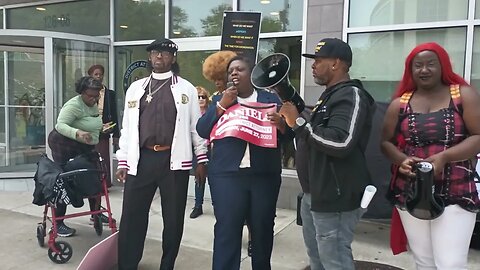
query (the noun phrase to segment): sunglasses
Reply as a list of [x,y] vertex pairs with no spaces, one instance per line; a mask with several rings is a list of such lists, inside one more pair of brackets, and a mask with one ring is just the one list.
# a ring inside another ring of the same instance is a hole
[[205,95],[198,95],[198,99],[207,99],[207,96]]

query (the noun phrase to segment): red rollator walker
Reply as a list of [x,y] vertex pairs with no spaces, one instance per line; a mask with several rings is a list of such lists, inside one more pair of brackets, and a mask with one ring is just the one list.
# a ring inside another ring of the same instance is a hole
[[[61,181],[63,185],[71,187],[72,181],[77,181],[77,185],[81,176],[88,176],[89,181],[100,181],[98,188],[101,191],[91,195],[78,195],[77,199],[96,198],[96,209],[100,210],[78,212],[59,217],[56,216],[56,204],[50,200],[45,204],[42,222],[38,223],[37,228],[37,239],[40,247],[44,247],[45,243],[44,239],[47,234],[46,226],[47,220],[52,224],[52,228],[48,232],[48,256],[54,263],[61,264],[68,262],[71,258],[73,254],[72,246],[68,242],[62,241],[56,241],[57,235],[57,221],[88,215],[91,215],[93,219],[93,226],[97,235],[101,236],[103,232],[103,226],[101,217],[102,213],[106,213],[108,217],[108,225],[112,233],[116,233],[117,229],[116,224],[112,216],[106,180],[105,166],[101,157],[97,152],[91,152],[98,156],[98,160],[96,160],[95,168],[81,168],[73,170],[67,170],[59,174],[56,178],[56,185]],[[104,196],[106,207],[100,207],[102,198]],[[49,209],[51,216],[48,215]]]

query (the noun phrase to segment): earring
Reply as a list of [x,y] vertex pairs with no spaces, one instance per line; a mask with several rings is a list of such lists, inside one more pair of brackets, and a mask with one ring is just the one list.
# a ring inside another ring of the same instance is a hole
[[335,70],[335,68],[336,67],[332,66],[332,70]]

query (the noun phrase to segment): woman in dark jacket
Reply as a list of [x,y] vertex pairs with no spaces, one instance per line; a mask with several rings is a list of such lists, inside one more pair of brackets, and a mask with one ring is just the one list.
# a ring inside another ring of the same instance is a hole
[[[120,135],[118,124],[118,118],[116,102],[116,94],[114,90],[110,90],[104,84],[103,87],[100,91],[100,97],[98,105],[100,116],[101,114],[103,123],[106,128],[101,131],[100,135],[99,142],[96,146],[96,151],[100,153],[105,162],[107,170],[107,186],[111,188],[112,184],[110,162],[110,137],[113,133],[113,144],[115,149],[118,149],[118,142]],[[103,83],[104,73],[105,71],[103,65],[92,65],[88,70],[88,75],[89,75]]]
[[[242,232],[245,220],[249,223],[252,239],[252,268],[266,270],[271,269],[270,261],[273,244],[273,230],[276,207],[281,181],[281,153],[279,144],[274,148],[261,147],[236,137],[227,137],[211,140],[209,171],[209,181],[216,220],[214,231],[214,242],[213,269],[240,269]],[[257,90],[252,86],[250,78],[253,65],[248,58],[241,56],[233,57],[227,66],[228,81],[235,84],[223,91],[221,95],[214,96],[211,105],[197,123],[197,130],[200,136],[209,139],[212,130],[228,108],[238,103],[247,104],[254,102],[281,105],[278,96],[266,91]],[[293,139],[293,131],[287,127],[283,118],[277,113],[268,113],[267,117],[273,127],[278,129],[278,137]]]

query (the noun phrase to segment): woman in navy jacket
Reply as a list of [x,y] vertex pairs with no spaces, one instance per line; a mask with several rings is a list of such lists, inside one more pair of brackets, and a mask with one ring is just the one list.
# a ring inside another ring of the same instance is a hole
[[[281,148],[266,148],[255,145],[236,137],[226,137],[211,141],[209,172],[209,181],[216,220],[214,232],[215,236],[214,242],[213,269],[240,269],[242,232],[245,219],[249,223],[252,237],[252,269],[271,269],[270,261],[273,244],[273,231],[276,206],[281,180]],[[233,57],[227,66],[228,81],[235,84],[228,88],[219,96],[214,96],[211,104],[207,111],[199,120],[197,124],[197,131],[201,137],[209,139],[212,129],[227,108],[237,103],[253,102],[282,104],[277,95],[264,91],[253,89],[250,78],[253,66],[249,59],[242,56]],[[294,133],[285,123],[284,119],[277,113],[270,113],[266,116],[278,130],[278,138],[285,139],[293,139]]]

